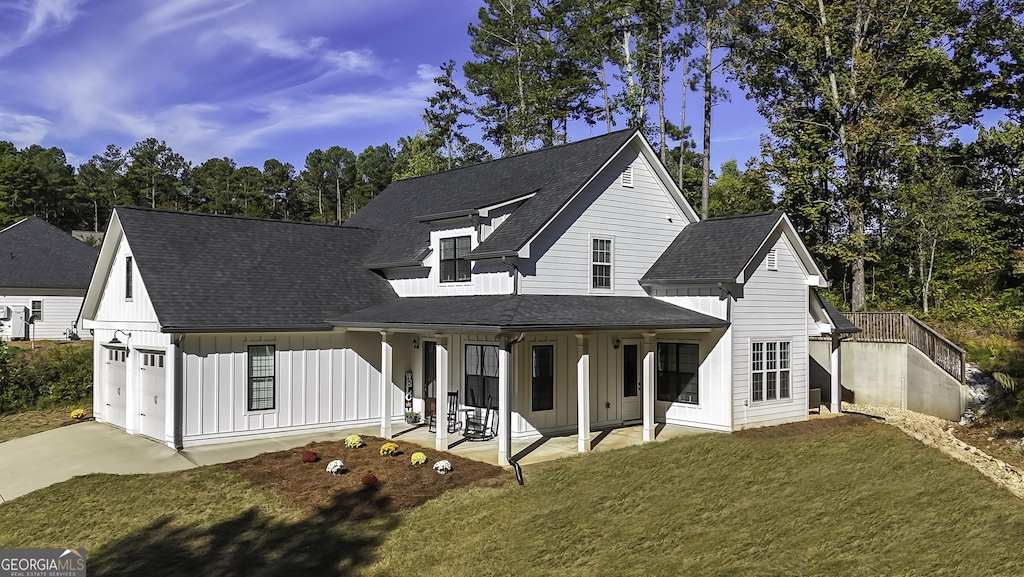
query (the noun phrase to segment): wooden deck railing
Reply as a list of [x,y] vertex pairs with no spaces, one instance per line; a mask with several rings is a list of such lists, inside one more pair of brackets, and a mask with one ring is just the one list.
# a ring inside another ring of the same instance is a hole
[[844,313],[852,323],[862,329],[862,332],[850,336],[852,341],[867,342],[906,343],[912,345],[926,355],[936,364],[958,381],[965,384],[966,372],[966,352],[954,344],[927,325],[909,313],[895,312],[861,312],[859,313]]

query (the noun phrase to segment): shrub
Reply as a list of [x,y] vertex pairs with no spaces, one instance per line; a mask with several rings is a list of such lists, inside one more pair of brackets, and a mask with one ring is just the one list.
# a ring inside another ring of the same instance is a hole
[[327,466],[325,470],[329,473],[336,475],[340,474],[342,472],[344,465],[341,459],[332,460]]
[[353,448],[358,448],[363,446],[363,442],[360,436],[355,434],[351,434],[344,439],[344,443],[346,447]]
[[440,474],[446,474],[452,470],[452,466],[449,460],[442,460],[434,463],[433,469]]
[[362,477],[361,482],[365,487],[372,487],[376,485],[378,481],[377,477],[371,472],[369,472]]
[[305,463],[312,463],[317,462],[320,458],[318,454],[312,451],[306,450],[301,455],[302,461]]
[[428,460],[425,454],[421,452],[414,452],[411,457],[411,461],[413,465],[418,465],[423,464]]
[[73,410],[70,414],[70,418],[77,420],[83,419],[86,414],[86,410],[79,408]]
[[76,403],[92,394],[93,364],[92,350],[86,347],[58,345],[50,348],[32,364],[32,376],[39,390],[40,396],[50,403],[57,404]]
[[399,447],[396,443],[392,442],[385,442],[380,448],[380,456],[393,456],[399,454]]

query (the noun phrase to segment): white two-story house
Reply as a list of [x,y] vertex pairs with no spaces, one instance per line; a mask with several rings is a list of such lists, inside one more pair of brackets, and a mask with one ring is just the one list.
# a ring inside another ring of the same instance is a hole
[[[578,435],[580,452],[589,450],[593,429],[642,422],[643,440],[652,440],[659,422],[724,431],[807,419],[808,337],[834,328],[813,292],[827,283],[785,214],[773,213],[700,221],[640,133],[630,130],[392,184],[342,227],[118,207],[110,222],[83,309],[86,326],[95,330],[95,413],[97,418],[176,447],[379,423],[386,438],[407,408],[444,419],[451,400],[461,407],[492,407],[500,463],[509,459],[510,439],[569,432]],[[437,449],[449,447],[449,429],[437,426]]]

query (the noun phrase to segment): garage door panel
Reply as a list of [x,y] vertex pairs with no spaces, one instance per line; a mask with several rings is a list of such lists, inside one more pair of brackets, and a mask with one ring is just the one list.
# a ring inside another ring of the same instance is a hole
[[166,395],[165,384],[165,357],[163,353],[141,351],[139,366],[139,432],[144,435],[158,440],[163,441],[165,436]]
[[126,398],[126,351],[122,349],[104,349],[104,408],[103,420],[109,423],[122,428],[126,426],[127,407]]

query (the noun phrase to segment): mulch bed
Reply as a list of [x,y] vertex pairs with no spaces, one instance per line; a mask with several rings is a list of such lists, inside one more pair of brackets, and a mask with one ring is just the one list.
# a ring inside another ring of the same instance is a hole
[[[512,480],[512,473],[497,466],[395,440],[402,453],[388,457],[379,455],[380,446],[387,440],[363,435],[364,446],[357,448],[346,447],[343,441],[317,442],[289,450],[262,454],[255,457],[226,464],[227,468],[239,474],[253,484],[273,489],[287,505],[337,519],[363,519],[419,506],[451,489],[475,486],[494,487],[501,486]],[[344,463],[343,473],[336,475],[326,472],[326,465],[334,459],[341,459]],[[433,464],[440,460],[449,460],[453,470],[443,475],[433,470]],[[302,451],[315,451],[321,459],[313,463],[303,463]],[[413,452],[423,452],[427,457],[427,463],[416,465],[410,463]],[[379,481],[372,487],[363,486],[361,479],[368,473],[373,473]]]

